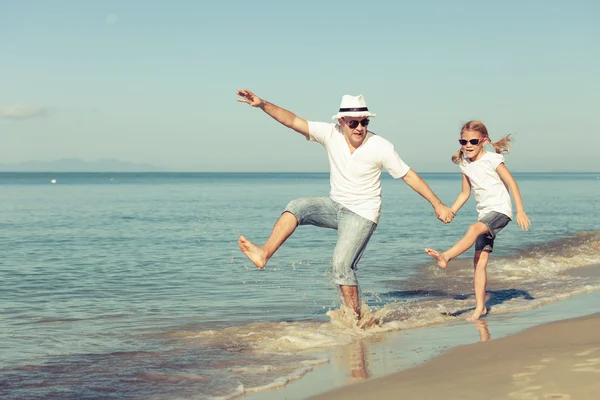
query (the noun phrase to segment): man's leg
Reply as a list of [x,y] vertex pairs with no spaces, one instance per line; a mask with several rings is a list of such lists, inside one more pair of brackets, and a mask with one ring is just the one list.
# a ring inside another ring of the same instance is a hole
[[284,211],[274,226],[271,234],[266,243],[262,246],[258,246],[253,243],[242,236],[238,239],[238,244],[242,252],[253,262],[256,267],[260,269],[264,268],[268,261],[277,250],[294,231],[298,225],[298,221],[294,215],[287,211]]
[[353,310],[360,318],[360,308],[358,290],[358,286],[352,286],[340,285],[341,290],[343,299],[346,306]]
[[328,198],[303,198],[291,201],[277,221],[268,240],[263,246],[259,246],[250,241],[243,236],[239,237],[238,244],[242,252],[260,269],[264,268],[270,258],[295,230],[298,225],[314,225],[333,229],[337,229],[336,210],[333,202]]
[[367,245],[370,238],[376,227],[375,223],[344,208],[341,208],[338,214],[338,240],[334,251],[333,262],[333,268],[334,280],[340,287],[345,305],[354,311],[359,319],[361,315],[358,288],[358,282],[356,276],[357,265]]

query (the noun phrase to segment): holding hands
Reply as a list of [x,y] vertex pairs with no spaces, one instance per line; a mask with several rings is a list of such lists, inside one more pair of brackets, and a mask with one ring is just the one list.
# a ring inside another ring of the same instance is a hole
[[435,214],[436,217],[441,221],[446,224],[450,223],[453,219],[455,215],[455,213],[451,208],[447,206],[442,203],[439,204],[439,205],[434,208]]

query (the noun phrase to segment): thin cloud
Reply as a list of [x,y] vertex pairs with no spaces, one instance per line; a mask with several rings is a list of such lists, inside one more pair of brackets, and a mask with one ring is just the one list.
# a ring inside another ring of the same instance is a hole
[[39,117],[43,116],[48,112],[46,107],[30,105],[11,105],[13,106],[0,107],[0,118],[11,119],[27,119]]

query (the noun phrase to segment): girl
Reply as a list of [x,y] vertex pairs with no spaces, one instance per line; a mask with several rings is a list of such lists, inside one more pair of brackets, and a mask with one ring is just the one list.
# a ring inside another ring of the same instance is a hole
[[[494,238],[512,219],[512,206],[508,188],[512,194],[515,202],[517,224],[524,230],[528,230],[531,224],[525,212],[520,192],[517,184],[505,165],[502,153],[509,153],[511,139],[509,135],[494,143],[490,139],[485,125],[479,121],[470,121],[462,127],[459,141],[461,148],[452,158],[453,163],[459,164],[462,174],[462,189],[451,209],[455,215],[468,199],[472,188],[477,202],[478,222],[470,226],[464,236],[453,247],[442,253],[426,247],[425,252],[436,260],[440,268],[446,268],[450,261],[466,251],[475,243],[474,268],[474,284],[476,303],[475,310],[468,320],[473,321],[486,314],[485,299],[487,277],[486,271],[489,255],[493,250]],[[495,153],[485,152],[484,147],[488,142],[494,147]]]

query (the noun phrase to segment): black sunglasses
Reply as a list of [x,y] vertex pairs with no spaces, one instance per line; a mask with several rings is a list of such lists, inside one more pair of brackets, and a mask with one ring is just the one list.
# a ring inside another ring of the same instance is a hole
[[473,145],[477,145],[479,144],[481,140],[479,139],[470,139],[472,140],[458,139],[459,143],[464,146],[465,144],[466,146],[468,142],[469,143]]
[[364,127],[368,126],[369,122],[370,122],[368,118],[367,120],[366,118],[359,121],[357,120],[346,121],[346,123],[350,129],[354,129],[358,127],[359,123]]

